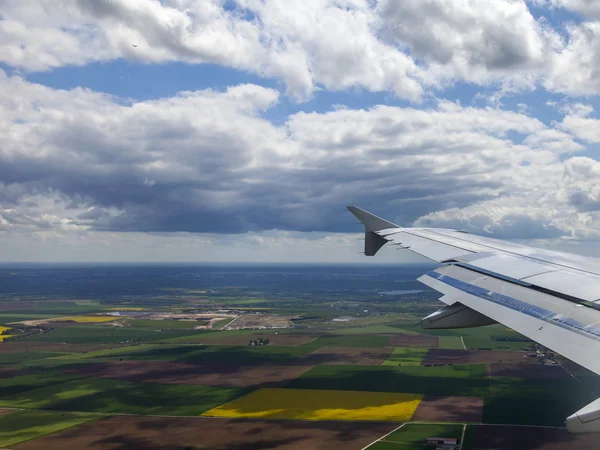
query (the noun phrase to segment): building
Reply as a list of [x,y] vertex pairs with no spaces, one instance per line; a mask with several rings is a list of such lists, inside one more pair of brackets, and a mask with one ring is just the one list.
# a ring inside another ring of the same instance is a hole
[[435,446],[436,448],[451,449],[458,448],[458,438],[432,437],[427,437],[425,444],[427,446]]

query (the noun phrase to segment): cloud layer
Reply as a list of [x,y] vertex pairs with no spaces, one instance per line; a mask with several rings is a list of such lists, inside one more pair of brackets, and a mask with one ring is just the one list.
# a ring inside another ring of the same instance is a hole
[[[0,245],[12,249],[14,237],[36,238],[39,242],[62,242],[73,250],[81,241],[100,249],[135,237],[139,251],[159,235],[180,254],[187,247],[208,251],[212,245],[231,246],[229,235],[239,234],[244,251],[269,242],[276,255],[281,241],[292,242],[282,252],[302,253],[302,232],[323,254],[348,244],[349,235],[327,236],[359,229],[342,206],[355,203],[404,225],[456,227],[506,238],[548,239],[567,238],[600,239],[600,165],[596,151],[600,142],[600,120],[592,105],[600,91],[600,10],[594,0],[379,0],[314,0],[298,2],[279,0],[6,0],[0,3],[0,63],[10,70],[0,72]],[[218,89],[201,89],[145,101],[110,96],[82,87],[64,91],[28,81],[29,73],[123,59],[143,65],[180,61],[195,65],[216,64],[277,81],[267,87],[249,83]],[[556,120],[535,117],[526,106],[514,111],[490,106],[469,106],[443,98],[448,88],[463,84],[492,99],[509,92],[555,93]],[[401,100],[401,106],[380,105],[354,109],[339,105],[267,119],[279,103],[304,103],[319,90],[383,92]],[[557,22],[556,15],[567,13],[569,20]],[[180,233],[206,233],[192,238]]]
[[[315,0],[296,2],[281,0],[171,0],[161,2],[154,0],[5,0],[0,6],[0,62],[29,71],[42,71],[66,65],[78,65],[121,58],[144,63],[179,61],[197,64],[211,62],[283,81],[287,94],[298,100],[306,99],[317,89],[339,90],[355,87],[373,91],[393,92],[398,97],[418,102],[426,95],[455,82],[465,81],[482,85],[496,83],[507,89],[530,89],[538,85],[553,91],[576,95],[599,94],[600,74],[596,69],[600,61],[600,12],[596,2],[585,0],[496,0],[492,2],[485,0],[406,0],[401,2],[389,0]],[[570,11],[581,16],[582,21],[554,26],[545,18],[557,10]],[[533,3],[543,14],[534,16],[530,8]]]
[[5,137],[0,153],[1,204],[0,226],[3,230],[38,229],[167,232],[239,233],[272,230],[347,232],[356,228],[340,207],[353,202],[390,215],[403,224],[463,225],[505,236],[556,236],[564,234],[594,237],[598,222],[600,163],[586,157],[573,156],[586,147],[580,142],[599,139],[583,121],[595,121],[584,106],[572,106],[561,122],[551,127],[526,114],[486,107],[467,107],[441,100],[431,109],[379,106],[366,110],[335,109],[325,113],[296,113],[279,127],[264,119],[261,114],[278,101],[278,91],[254,85],[238,85],[221,92],[209,90],[182,92],[172,98],[124,103],[116,98],[79,88],[69,91],[56,90],[2,74],[0,78],[0,129]]

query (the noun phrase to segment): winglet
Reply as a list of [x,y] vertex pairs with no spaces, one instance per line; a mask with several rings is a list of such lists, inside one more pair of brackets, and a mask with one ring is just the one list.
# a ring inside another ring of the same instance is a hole
[[390,228],[401,228],[395,224],[370,213],[360,208],[353,206],[348,206],[347,209],[365,225],[365,243],[364,254],[368,256],[372,256],[376,254],[379,249],[388,241],[374,232]]
[[355,206],[348,206],[347,209],[365,225],[365,231],[372,231],[372,232],[390,228],[401,228],[400,226],[368,212],[362,209]]

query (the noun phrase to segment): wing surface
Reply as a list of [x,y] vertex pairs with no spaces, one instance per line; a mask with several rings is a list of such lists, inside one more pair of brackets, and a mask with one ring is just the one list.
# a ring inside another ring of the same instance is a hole
[[[376,250],[365,248],[365,254],[373,254],[386,242],[411,251],[444,265],[420,277],[419,281],[444,294],[441,300],[448,305],[446,309],[461,305],[468,307],[450,310],[446,317],[451,317],[450,312],[469,309],[511,328],[559,354],[600,375],[600,275],[600,260],[570,254],[539,249],[487,237],[474,235],[458,230],[430,228],[403,228],[351,205],[349,209],[365,226],[365,233],[375,235],[370,240],[381,239]],[[600,431],[600,398],[567,419],[567,427],[575,432]],[[486,324],[479,321],[471,326]],[[439,316],[434,314],[432,320]]]

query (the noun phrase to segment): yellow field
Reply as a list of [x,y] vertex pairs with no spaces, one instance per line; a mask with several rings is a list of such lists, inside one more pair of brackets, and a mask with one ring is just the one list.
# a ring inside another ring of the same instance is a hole
[[[4,341],[4,339],[5,339],[12,336],[13,335],[7,335],[9,334],[3,335],[5,334],[0,334],[0,342]],[[8,327],[0,326],[0,333],[4,332],[5,331],[10,329],[10,327]]]
[[211,416],[231,418],[290,419],[319,420],[409,421],[424,396],[419,394],[388,393],[351,391],[266,388],[260,389],[240,398],[205,412],[202,416]]
[[112,321],[116,320],[120,318],[119,316],[95,316],[91,315],[87,316],[83,315],[81,316],[72,316],[56,318],[51,319],[48,321],[74,321],[78,323],[99,323]]

